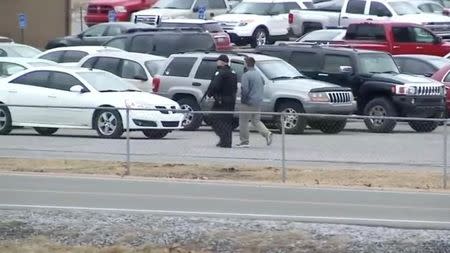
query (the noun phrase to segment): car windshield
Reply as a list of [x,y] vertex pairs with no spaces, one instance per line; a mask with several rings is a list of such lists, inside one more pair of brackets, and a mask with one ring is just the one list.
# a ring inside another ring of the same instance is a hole
[[445,66],[450,64],[450,60],[446,58],[432,58],[434,59],[429,59],[430,62],[438,68],[440,69]]
[[319,31],[314,31],[307,34],[297,40],[297,42],[310,41],[326,41],[336,39],[337,36],[342,35],[341,38],[337,38],[338,39],[342,39],[345,34],[345,30],[317,30]]
[[388,73],[399,73],[398,67],[397,66],[395,62],[391,56],[387,54],[371,53],[367,53],[363,54],[359,54],[359,57],[361,69],[361,73],[365,74]]
[[263,73],[268,79],[273,80],[284,79],[288,79],[303,78],[304,76],[295,68],[293,66],[282,60],[269,60],[265,61],[260,61],[256,63],[256,65]]
[[193,4],[194,0],[160,0],[155,5],[154,4],[152,8],[171,9],[190,9]]
[[230,13],[235,14],[246,14],[265,15],[269,15],[271,10],[274,5],[273,3],[267,3],[247,2],[241,2],[241,3],[231,10]]
[[78,72],[77,74],[87,81],[94,89],[100,92],[117,92],[133,90],[137,90],[136,88],[127,82],[124,81],[118,77],[108,72],[103,72],[93,71],[91,72]]
[[422,13],[420,10],[410,3],[405,1],[406,2],[400,1],[389,2],[391,6],[397,14],[398,15],[419,14]]
[[435,1],[442,5],[446,8],[450,8],[450,0],[439,0]]
[[145,62],[145,65],[148,71],[151,75],[152,76],[156,75],[163,66],[165,62],[165,60],[152,60]]
[[27,46],[23,45],[10,45],[8,46],[0,48],[2,49],[6,52],[9,57],[19,57],[32,58],[41,53],[41,51],[32,47]]

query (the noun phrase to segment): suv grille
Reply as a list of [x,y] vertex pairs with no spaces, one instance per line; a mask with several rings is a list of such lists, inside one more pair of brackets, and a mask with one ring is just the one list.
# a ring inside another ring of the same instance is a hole
[[110,10],[113,10],[113,8],[112,6],[104,5],[89,5],[88,8],[88,13],[93,14],[108,14]]
[[135,22],[138,23],[143,23],[156,26],[157,25],[159,24],[159,16],[153,15],[139,15],[135,16]]
[[416,90],[416,95],[440,95],[442,87],[436,86],[418,86]]
[[349,103],[353,102],[351,100],[352,97],[350,92],[327,92],[327,94],[329,98],[331,103]]

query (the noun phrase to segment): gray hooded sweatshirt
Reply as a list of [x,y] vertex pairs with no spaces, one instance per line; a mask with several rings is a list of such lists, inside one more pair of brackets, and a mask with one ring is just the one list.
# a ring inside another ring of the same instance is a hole
[[264,92],[264,80],[260,73],[254,68],[248,68],[248,71],[243,74],[241,80],[241,103],[252,106],[259,106],[262,104]]

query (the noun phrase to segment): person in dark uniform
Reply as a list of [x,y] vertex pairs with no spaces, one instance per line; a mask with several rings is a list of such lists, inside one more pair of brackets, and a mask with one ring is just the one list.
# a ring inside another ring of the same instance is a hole
[[[217,60],[217,70],[214,75],[206,94],[209,97],[213,97],[215,101],[211,111],[225,111],[229,112],[235,110],[237,87],[237,74],[232,70],[228,64],[229,63],[229,59],[227,55],[220,55]],[[232,148],[233,114],[213,114],[211,118],[212,127],[215,133],[220,137],[220,142],[215,146],[225,148]]]

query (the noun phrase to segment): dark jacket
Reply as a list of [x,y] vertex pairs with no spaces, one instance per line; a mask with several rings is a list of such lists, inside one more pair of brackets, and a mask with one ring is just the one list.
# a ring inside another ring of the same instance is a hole
[[237,76],[235,72],[228,66],[219,67],[218,68],[213,77],[209,87],[206,95],[210,97],[214,97],[215,101],[213,108],[214,109],[228,111],[234,111],[235,107],[236,100],[237,86]]

